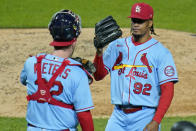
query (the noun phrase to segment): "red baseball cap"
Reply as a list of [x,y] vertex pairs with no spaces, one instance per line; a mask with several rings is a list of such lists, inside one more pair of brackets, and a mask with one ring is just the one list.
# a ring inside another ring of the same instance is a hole
[[131,12],[131,16],[127,17],[130,18],[136,18],[145,20],[152,19],[153,19],[153,8],[149,5],[145,3],[135,3],[132,7]]
[[49,44],[52,46],[68,46],[73,44],[76,40],[77,39],[74,39],[70,41],[62,42],[54,41]]

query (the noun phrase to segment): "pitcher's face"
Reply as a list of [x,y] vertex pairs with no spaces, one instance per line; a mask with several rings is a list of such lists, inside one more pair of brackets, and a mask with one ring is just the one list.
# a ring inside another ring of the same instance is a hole
[[152,25],[152,20],[145,20],[134,18],[132,18],[131,21],[131,31],[133,35],[139,35],[143,36],[149,33],[150,32],[150,28]]

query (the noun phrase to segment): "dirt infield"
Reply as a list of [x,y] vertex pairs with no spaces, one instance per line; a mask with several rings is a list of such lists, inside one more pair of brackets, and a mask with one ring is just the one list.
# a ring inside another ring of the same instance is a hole
[[[6,116],[25,117],[27,101],[26,100],[26,88],[20,84],[19,79],[20,72],[26,59],[30,54],[33,55],[42,52],[50,53],[54,49],[47,44],[52,40],[47,29],[0,29],[0,95],[0,116]],[[168,111],[167,116],[185,116],[196,115],[196,88],[194,87],[196,84],[196,37],[190,33],[159,29],[154,30],[160,35],[154,37],[164,44],[172,53],[177,67],[179,78],[179,82],[175,86],[175,95],[171,106]],[[94,117],[107,116],[111,114],[113,106],[110,103],[110,79],[108,75],[105,79],[99,82],[94,81],[94,82],[91,86],[92,95],[95,106],[95,108],[92,112]],[[74,56],[80,56],[88,59],[93,60],[95,52],[92,42],[94,31],[93,29],[83,29],[81,35],[78,40],[78,44]],[[123,29],[124,36],[129,36],[129,29]]]

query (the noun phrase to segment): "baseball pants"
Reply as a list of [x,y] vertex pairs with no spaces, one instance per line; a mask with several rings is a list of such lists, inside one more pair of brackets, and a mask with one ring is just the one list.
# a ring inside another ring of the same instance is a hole
[[[155,109],[155,108],[142,107],[142,110],[136,111],[137,112],[127,114],[123,112],[123,111],[119,109],[118,109],[115,105],[114,110],[109,120],[108,121],[105,131],[143,131],[143,130],[148,123],[150,123],[154,116],[156,110]],[[159,131],[160,131],[160,125],[159,127]]]

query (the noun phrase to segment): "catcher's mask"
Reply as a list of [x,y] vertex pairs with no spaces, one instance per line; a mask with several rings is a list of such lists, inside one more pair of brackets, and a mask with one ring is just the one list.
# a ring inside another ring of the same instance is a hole
[[49,44],[52,46],[68,46],[74,43],[79,35],[81,31],[81,20],[79,16],[79,15],[74,14],[72,11],[68,10],[61,10],[53,15],[52,19],[48,26],[50,33],[52,36],[54,41]]

